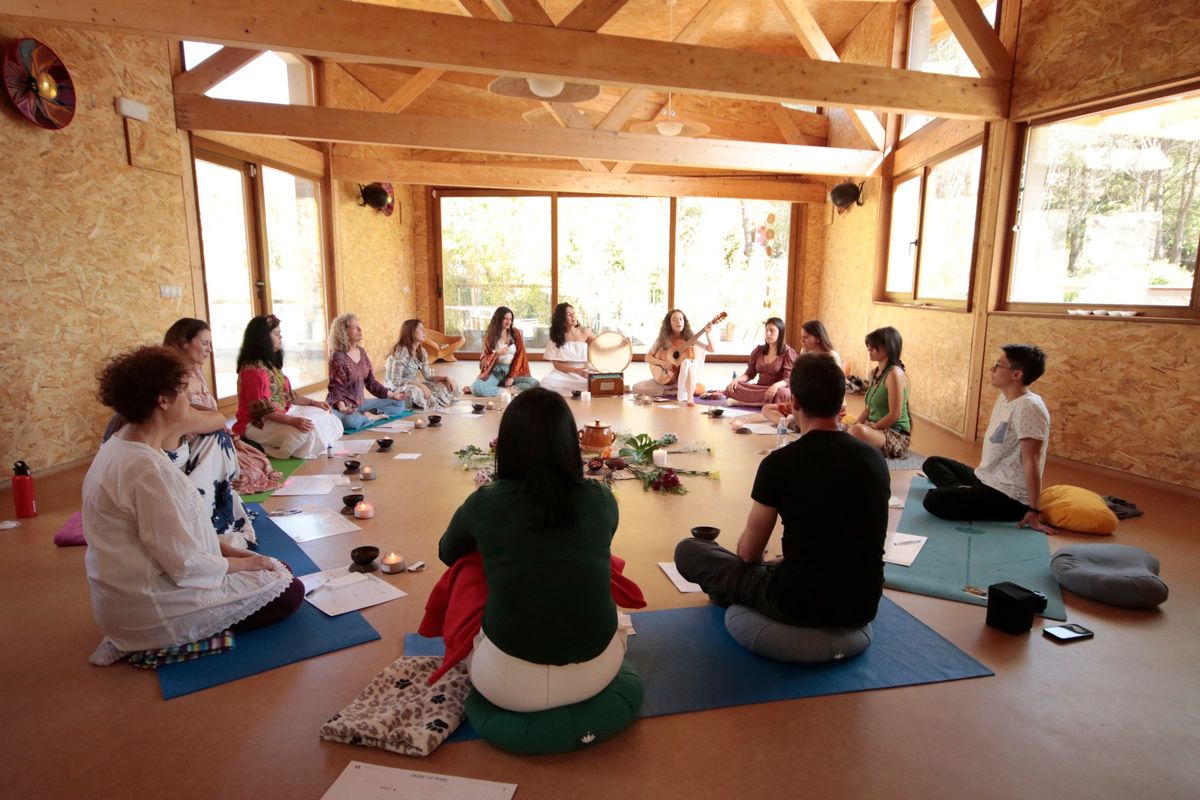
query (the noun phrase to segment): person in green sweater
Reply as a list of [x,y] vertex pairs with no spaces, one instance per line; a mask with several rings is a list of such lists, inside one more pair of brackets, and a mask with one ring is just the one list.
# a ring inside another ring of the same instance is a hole
[[496,447],[496,480],[472,493],[456,511],[439,544],[439,558],[448,566],[477,548],[482,557],[488,592],[481,628],[467,664],[472,683],[493,704],[515,712],[532,712],[581,702],[601,692],[619,672],[626,648],[611,590],[611,543],[618,525],[618,509],[611,490],[600,482],[583,479],[581,454],[574,418],[564,399],[555,392],[536,387],[517,395],[502,417]]
[[909,412],[908,380],[901,357],[902,339],[898,330],[891,326],[873,330],[865,338],[868,356],[875,364],[865,398],[864,419],[847,429],[851,435],[880,449],[886,458],[897,459],[907,456],[910,443],[911,423]]

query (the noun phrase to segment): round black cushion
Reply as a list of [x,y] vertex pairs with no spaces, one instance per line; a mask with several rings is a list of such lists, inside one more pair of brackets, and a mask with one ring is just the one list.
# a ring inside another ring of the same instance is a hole
[[778,622],[751,608],[732,604],[725,612],[725,624],[728,632],[744,649],[774,660],[801,663],[822,663],[850,658],[863,652],[871,644],[872,630],[870,623],[860,628],[805,628]]
[[1081,596],[1114,606],[1133,609],[1155,608],[1168,598],[1168,586],[1158,575],[1160,568],[1159,561],[1147,551],[1134,547],[1115,544],[1080,544],[1063,548],[1056,552],[1051,561],[1052,573],[1063,587]]
[[644,683],[632,666],[625,662],[612,682],[596,696],[572,705],[526,713],[510,711],[494,705],[476,690],[472,690],[465,703],[466,716],[481,738],[493,745],[510,752],[526,754],[564,753],[602,741],[627,727],[638,716],[644,697]]

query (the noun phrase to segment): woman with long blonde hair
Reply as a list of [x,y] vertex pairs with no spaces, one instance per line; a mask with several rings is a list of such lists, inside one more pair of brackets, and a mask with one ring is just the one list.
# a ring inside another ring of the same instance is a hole
[[385,382],[391,391],[405,398],[415,408],[434,410],[444,408],[452,404],[459,395],[458,385],[450,378],[435,375],[423,345],[427,334],[420,319],[409,319],[402,324],[399,336],[387,360],[385,371]]
[[[404,414],[407,410],[401,394],[390,390],[374,377],[371,361],[362,345],[363,331],[355,314],[347,313],[335,317],[329,332],[329,374],[327,402],[346,429],[358,429],[371,423],[368,413],[392,417]],[[368,389],[376,397],[364,399]]]

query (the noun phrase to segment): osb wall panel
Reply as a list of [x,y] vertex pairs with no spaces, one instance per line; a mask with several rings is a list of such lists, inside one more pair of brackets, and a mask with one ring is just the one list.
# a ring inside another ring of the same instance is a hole
[[[973,318],[971,314],[879,304],[872,306],[870,329],[893,325],[904,339],[902,356],[910,383],[910,406],[913,411],[961,434],[965,429],[966,400],[969,380]],[[855,344],[859,362],[866,363],[866,354],[860,338]]]
[[1020,118],[1153,85],[1200,75],[1200,17],[1195,0],[1097,0],[1083,4],[1075,0],[1022,0],[1012,100],[1012,117]]
[[851,207],[845,214],[835,214],[830,203],[812,208],[826,226],[824,232],[824,264],[820,290],[819,317],[827,327],[835,347],[844,358],[852,362],[853,371],[860,376],[866,373],[865,353],[862,346],[863,336],[870,330],[875,266],[876,229],[878,225],[880,179],[870,179],[864,187],[864,205]]
[[432,214],[431,201],[428,186],[412,186],[414,285],[417,313],[422,319],[432,321],[438,319],[438,301],[436,286],[430,278],[431,271],[436,267],[435,241],[430,227]]
[[[382,376],[387,354],[397,338],[401,322],[416,315],[415,305],[412,232],[413,222],[411,186],[394,185],[395,209],[390,217],[361,205],[357,183],[334,181],[333,188],[335,230],[336,278],[339,311],[356,313],[364,331],[364,345],[375,367],[378,378]],[[325,100],[332,106],[362,110],[378,110],[379,99],[339,66],[331,65],[326,70]],[[369,157],[398,157],[400,152],[390,148],[365,147],[360,154]]]
[[[896,9],[894,4],[885,4],[876,5],[851,32],[838,50],[839,58],[844,62],[881,66],[890,65]],[[868,144],[851,124],[848,112],[842,109],[830,109],[829,146],[867,149]]]
[[[1195,326],[1114,321],[1030,318],[992,315],[989,321],[983,370],[991,364],[1003,343],[1024,342],[1040,345],[1048,355],[1047,373],[1032,386],[1044,398],[1051,415],[1050,454],[1200,490],[1200,358],[1200,328]],[[996,395],[985,376],[978,431],[983,435]]]
[[[0,341],[0,405],[8,415],[0,433],[0,464],[25,459],[36,471],[93,455],[110,414],[95,398],[95,375],[104,358],[134,345],[160,342],[164,330],[179,316],[195,316],[181,176],[128,166],[124,125],[112,107],[115,96],[131,97],[148,105],[157,146],[170,147],[177,165],[180,159],[178,138],[174,133],[167,42],[39,26],[0,25],[0,40],[36,37],[55,49],[70,69],[79,100],[76,116],[68,128],[53,132],[41,130],[19,117],[7,102],[0,104],[0,218],[9,228],[0,238],[0,292],[5,304]],[[159,284],[180,286],[182,299],[161,299]]]
[[[804,238],[803,287],[803,297],[798,311],[801,322],[818,317],[820,310],[820,297],[822,281],[822,267],[824,262],[825,206],[809,205],[803,208],[804,227],[801,233]],[[792,336],[792,342],[798,341],[799,331],[794,328],[795,332]]]

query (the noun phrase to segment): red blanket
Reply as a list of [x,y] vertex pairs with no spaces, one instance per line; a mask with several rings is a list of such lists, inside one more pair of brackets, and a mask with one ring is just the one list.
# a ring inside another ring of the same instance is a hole
[[[487,590],[481,555],[476,550],[458,559],[436,584],[427,601],[425,614],[418,630],[420,635],[429,638],[441,636],[445,644],[444,662],[427,680],[431,686],[448,670],[470,654],[475,637],[481,628]],[[611,556],[612,570],[611,589],[615,604],[622,608],[639,609],[647,606],[643,594],[637,584],[623,574],[625,561],[616,556]]]

